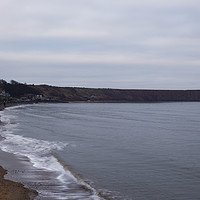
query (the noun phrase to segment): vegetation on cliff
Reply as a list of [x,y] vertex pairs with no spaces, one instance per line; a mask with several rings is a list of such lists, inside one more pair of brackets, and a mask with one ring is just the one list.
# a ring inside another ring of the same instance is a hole
[[11,97],[16,98],[20,98],[28,94],[38,95],[42,95],[44,100],[49,100],[59,102],[79,101],[110,102],[148,102],[169,101],[200,101],[200,90],[137,90],[133,89],[129,90],[123,89],[100,89],[84,88],[62,87],[58,87],[46,85],[30,85],[19,83],[16,81],[12,81],[8,83],[2,80],[0,82],[0,92],[4,90],[5,91],[10,94]]

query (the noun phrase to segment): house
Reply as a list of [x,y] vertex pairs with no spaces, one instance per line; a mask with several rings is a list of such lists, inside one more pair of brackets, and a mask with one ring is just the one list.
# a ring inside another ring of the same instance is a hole
[[36,99],[39,100],[43,100],[43,98],[44,100],[43,95],[36,95]]
[[25,95],[19,99],[22,101],[34,101],[43,100],[43,95],[28,94],[23,94]]
[[0,96],[6,97],[10,97],[10,94],[5,92],[5,90],[3,90],[0,94]]

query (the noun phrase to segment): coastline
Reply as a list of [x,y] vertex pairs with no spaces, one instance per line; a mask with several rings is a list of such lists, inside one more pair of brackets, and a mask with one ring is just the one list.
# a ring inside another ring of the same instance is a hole
[[[18,182],[16,182],[9,180],[5,177],[9,171],[5,169],[9,169],[10,165],[15,166],[17,163],[16,159],[11,155],[10,154],[0,150],[0,193],[0,199],[5,200],[32,200],[37,196],[37,192],[31,189],[27,188],[22,184]],[[18,104],[9,104],[5,107],[2,105],[0,105],[0,110],[1,112],[4,108],[17,105]],[[2,122],[0,117],[0,127]],[[0,136],[0,140],[2,139]]]
[[[76,196],[81,194],[80,199],[107,199],[101,195],[86,182],[79,181],[71,172],[64,174],[67,175],[63,177],[63,169],[65,172],[65,167],[57,161],[56,157],[54,162],[54,155],[50,156],[50,159],[53,158],[53,165],[58,165],[59,170],[47,170],[40,168],[34,167],[27,156],[21,155],[16,155],[0,149],[0,173],[1,177],[0,182],[3,182],[2,187],[0,183],[0,199],[1,200],[26,200],[43,199],[53,200],[55,196],[62,198],[67,194],[72,196]],[[0,105],[0,110],[4,110],[4,108],[8,107],[22,105],[20,104],[12,104],[6,104],[6,106]],[[3,118],[0,126],[4,126],[4,122]],[[16,195],[12,195],[16,193],[23,196],[17,197]],[[0,136],[0,140],[4,139],[4,135]],[[0,113],[0,122],[1,122],[1,114],[3,117],[3,113]],[[20,144],[19,140],[15,145]],[[4,187],[6,182],[7,189]],[[63,181],[67,183],[63,185]]]
[[30,200],[34,198],[35,195],[36,197],[36,192],[33,191],[26,188],[20,183],[14,182],[6,179],[3,177],[7,174],[7,170],[0,166],[0,199],[5,200]]

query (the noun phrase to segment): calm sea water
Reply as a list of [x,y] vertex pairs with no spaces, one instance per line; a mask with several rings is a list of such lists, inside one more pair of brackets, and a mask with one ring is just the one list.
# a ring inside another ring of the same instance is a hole
[[36,188],[39,192],[39,199],[101,199],[99,193],[107,198],[114,199],[155,200],[200,200],[200,103],[158,103],[148,104],[144,103],[140,104],[128,103],[124,104],[78,103],[70,103],[66,104],[43,104],[22,106],[22,107],[9,108],[1,112],[1,117],[5,124],[1,129],[1,134],[5,139],[0,142],[0,148],[5,151],[21,156],[29,157],[31,173],[22,176],[22,180],[30,179],[36,183],[40,179],[40,184]]

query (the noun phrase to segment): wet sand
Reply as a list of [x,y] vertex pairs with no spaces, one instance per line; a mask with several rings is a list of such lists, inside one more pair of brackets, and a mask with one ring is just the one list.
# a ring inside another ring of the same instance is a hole
[[0,166],[0,199],[3,200],[29,200],[32,198],[29,196],[33,195],[30,193],[32,193],[29,189],[25,188],[22,184],[18,183],[8,180],[4,179],[4,175],[8,172]]
[[[23,184],[9,180],[7,179],[13,179],[17,180],[17,173],[21,173],[19,169],[24,169],[20,166],[22,166],[19,160],[13,155],[0,150],[0,164],[3,166],[0,166],[0,200],[29,200],[34,199],[35,196],[37,196],[37,192],[33,190],[26,188],[25,188]],[[8,174],[6,173],[9,172]]]

